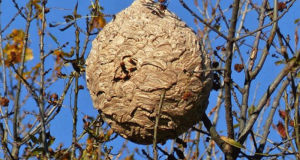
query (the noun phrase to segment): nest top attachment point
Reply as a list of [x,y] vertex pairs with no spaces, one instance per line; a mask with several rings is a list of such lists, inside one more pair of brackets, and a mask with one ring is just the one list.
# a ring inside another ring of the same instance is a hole
[[92,50],[86,61],[87,66],[86,70],[87,84],[89,90],[92,98],[94,107],[101,111],[101,116],[111,127],[115,132],[135,143],[144,144],[151,144],[153,141],[156,113],[156,109],[159,104],[161,95],[165,89],[165,96],[161,110],[159,122],[157,129],[157,142],[163,142],[169,139],[173,139],[185,132],[191,127],[200,121],[207,107],[209,95],[212,87],[213,76],[211,72],[202,72],[210,69],[210,60],[207,55],[201,54],[201,47],[195,33],[181,20],[173,13],[162,7],[160,3],[156,3],[149,0],[137,0],[129,7],[117,14],[114,20],[106,25],[93,42]]

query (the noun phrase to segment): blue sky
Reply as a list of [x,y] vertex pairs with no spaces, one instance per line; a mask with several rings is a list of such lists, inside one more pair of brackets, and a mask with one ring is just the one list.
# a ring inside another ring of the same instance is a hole
[[[55,146],[62,142],[67,146],[71,145],[72,119],[70,107],[73,105],[73,98],[69,96],[71,92],[68,92],[68,95],[64,102],[64,106],[58,116],[50,123],[51,133],[56,139]],[[64,22],[63,16],[71,14],[76,2],[75,0],[50,0],[47,5],[51,10],[47,15],[48,23],[53,22]],[[252,101],[254,90],[257,84],[259,84],[259,91],[256,96],[256,104],[269,83],[274,79],[279,70],[273,65],[275,60],[269,57],[265,68],[252,85],[252,94],[250,97],[250,103]],[[98,112],[94,109],[87,89],[85,83],[85,77],[80,77],[80,84],[85,85],[85,90],[80,92],[79,107],[78,130],[81,131],[83,126],[81,118],[85,115],[96,116]],[[291,38],[291,43],[294,47],[293,36],[295,27],[294,20],[300,18],[299,13],[300,2],[298,0],[292,9],[279,24],[284,35],[290,34]],[[99,0],[104,9],[104,14],[115,14],[127,7],[134,1],[132,0]],[[180,4],[178,0],[171,0],[168,8],[176,14],[192,28],[196,29],[193,18]],[[62,44],[68,41],[70,45],[64,49],[67,51],[75,44],[74,33],[72,29],[62,32],[57,29],[59,28],[46,28],[50,33],[57,37],[58,41]],[[1,7],[3,11],[1,19],[2,29],[17,11],[13,6],[11,1],[4,0]],[[29,38],[31,41],[30,48],[34,50],[35,58],[28,64],[34,66],[38,61],[38,37],[36,33],[35,23],[32,23],[32,33]],[[87,7],[92,3],[88,0],[78,0],[79,5],[78,10],[78,14],[84,15],[89,14]],[[12,25],[3,35],[10,33],[13,28],[20,29],[25,29],[25,21],[18,17],[12,24]],[[247,23],[245,24],[250,30],[255,29],[257,21],[257,14],[250,14],[246,19]],[[66,80],[60,80],[48,91],[61,93]],[[124,140],[120,138],[107,144],[108,145],[114,146],[113,153],[116,153]],[[48,40],[45,46],[46,52],[57,47],[49,37],[46,37]],[[211,94],[209,107],[207,111],[214,107],[217,94],[214,90]],[[235,72],[234,77],[238,84],[243,85],[243,73],[237,74]],[[35,101],[28,101],[26,110],[30,110],[31,106],[33,111],[35,106]],[[197,11],[191,0],[185,2],[197,13]],[[221,2],[221,7],[227,8],[230,5],[228,1]],[[71,68],[70,66],[65,66],[62,71],[68,73],[70,72]],[[225,131],[223,127],[226,124],[220,123],[218,125],[218,130],[222,130]],[[225,41],[218,41],[214,42],[214,46],[222,45]],[[84,26],[85,20],[84,19],[78,21],[78,23]],[[224,123],[224,118],[222,114],[220,114],[220,118]],[[54,64],[50,63],[46,66],[50,68]],[[19,0],[18,3],[22,6],[24,2]],[[237,57],[233,60],[238,63],[239,61]],[[137,146],[129,142],[130,146],[135,147]],[[89,51],[91,47],[91,43],[90,43],[87,50]],[[259,3],[262,1],[256,0],[255,2]],[[271,136],[280,137],[275,134]],[[235,105],[234,110],[238,111]],[[274,42],[279,42],[276,38]],[[244,52],[248,52],[245,48]],[[221,113],[225,110],[221,109]],[[89,55],[87,51],[86,56]],[[229,14],[229,12],[224,14]],[[271,29],[266,29],[267,31]]]

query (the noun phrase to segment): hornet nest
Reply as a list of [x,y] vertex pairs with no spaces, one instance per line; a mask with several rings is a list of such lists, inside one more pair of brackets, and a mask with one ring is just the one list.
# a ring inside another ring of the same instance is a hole
[[212,87],[213,77],[212,72],[203,70],[210,70],[210,61],[209,57],[201,52],[200,44],[194,32],[181,20],[173,13],[160,6],[161,4],[148,0],[135,0],[131,6],[117,14],[114,20],[106,25],[93,42],[91,51],[86,61],[87,66],[86,70],[87,84],[89,90],[92,98],[94,107],[101,111],[100,113],[103,120],[107,122],[115,132],[127,139],[140,144],[151,144],[153,141],[155,122],[157,112],[156,109],[159,104],[162,93],[165,89],[165,96],[161,110],[159,122],[157,129],[157,142],[163,142],[169,139],[173,139],[185,132],[194,125],[200,121],[207,107],[209,95]]

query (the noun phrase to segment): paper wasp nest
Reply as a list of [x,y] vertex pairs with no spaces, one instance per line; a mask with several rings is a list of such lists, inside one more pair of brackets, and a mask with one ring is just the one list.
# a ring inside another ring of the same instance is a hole
[[92,49],[89,56],[86,61],[87,66],[86,70],[87,84],[89,90],[93,101],[94,107],[101,111],[101,116],[111,127],[116,132],[125,138],[140,144],[151,144],[153,140],[156,112],[155,108],[159,105],[160,98],[164,88],[166,91],[165,97],[161,111],[161,115],[158,128],[157,141],[162,142],[168,139],[173,139],[186,131],[201,120],[203,114],[207,108],[209,95],[212,87],[212,72],[198,72],[200,71],[210,69],[210,61],[207,55],[203,55],[200,50],[200,45],[194,32],[181,20],[175,15],[167,10],[161,10],[158,4],[148,0],[141,1],[137,0],[131,6],[117,14],[115,19],[108,23],[93,42]]

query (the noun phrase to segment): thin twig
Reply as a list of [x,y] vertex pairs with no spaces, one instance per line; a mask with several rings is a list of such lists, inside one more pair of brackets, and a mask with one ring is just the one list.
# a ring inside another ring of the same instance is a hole
[[17,90],[18,90],[15,97],[14,108],[13,127],[13,139],[14,141],[12,154],[16,160],[18,158],[19,150],[18,138],[19,134],[19,119],[18,119],[20,107],[19,102],[20,101],[21,89],[22,78],[24,70],[25,56],[28,43],[29,31],[31,21],[32,9],[32,5],[30,5],[28,14],[27,15],[26,20],[25,35],[23,41],[23,47],[21,53],[21,64],[18,72],[20,76],[18,82],[17,86]]
[[89,21],[89,18],[86,18],[86,32],[85,36],[86,34],[85,39],[83,44],[83,48],[80,55],[80,58],[83,58],[87,48],[87,46],[90,41],[89,39],[91,35],[90,31],[90,27],[92,24],[92,20]]
[[[71,85],[73,80],[74,80],[74,76],[73,73],[70,77],[68,82],[64,88],[64,90],[55,106],[48,112],[47,112],[45,117],[46,119],[45,125],[46,123],[46,125],[53,120],[60,111],[64,99],[66,94],[69,89]],[[19,144],[22,145],[27,142],[30,138],[29,134],[30,135],[34,135],[40,131],[41,127],[41,126],[39,123],[32,131],[27,133],[22,139]],[[56,111],[55,113],[53,112]]]
[[[284,120],[285,126],[285,132],[288,133],[289,133],[289,126],[288,121],[290,120],[290,116],[288,115],[290,115],[291,105],[289,105],[288,100],[287,92],[285,89],[283,98],[285,102],[285,111],[288,116],[285,116]],[[294,145],[295,144],[290,141],[289,143],[293,152],[296,152],[296,150]],[[287,138],[287,139],[291,139],[290,134],[286,134]],[[291,79],[289,79],[293,76],[290,76],[291,74],[288,76],[288,80],[291,81]]]
[[232,93],[234,100],[239,108],[241,108],[241,104],[239,102],[236,94],[234,90],[234,88],[230,89],[232,90]]
[[226,69],[218,68],[216,69],[208,69],[197,71],[193,71],[193,73],[201,73],[205,72],[218,71],[223,71]]
[[[277,20],[273,25],[272,30],[266,45],[263,51],[263,53],[257,66],[251,74],[250,77],[250,79],[254,79],[261,69],[263,65],[268,54],[268,52],[270,48],[271,43],[272,43],[277,30]],[[273,17],[273,19],[278,20],[279,20],[280,17],[284,15],[282,14],[281,16],[277,17],[277,4],[277,0],[275,0],[274,3],[275,4],[274,9],[276,12],[274,12]],[[264,105],[260,105],[258,112],[257,114],[256,112],[253,116],[257,117],[263,106]],[[265,94],[266,97],[263,98],[269,98],[270,94],[270,88],[269,87],[267,95]],[[282,74],[281,72],[281,77],[276,78],[276,80],[279,79],[283,79]],[[267,102],[263,102],[262,99],[260,104],[264,104]],[[279,82],[280,81],[276,81],[278,82],[276,86],[276,88]],[[248,128],[250,124],[248,123],[247,122]],[[252,119],[253,121],[252,123],[255,123],[253,122],[256,120]],[[243,137],[243,141],[246,137]],[[287,73],[283,75],[286,76]],[[266,101],[267,101],[267,99],[263,99]],[[249,131],[249,128],[246,129]],[[252,124],[250,125],[252,126],[254,124]],[[286,12],[288,10],[287,8]],[[272,91],[273,89],[273,88],[271,89]],[[241,128],[240,132],[242,130]],[[290,7],[292,4],[289,6]],[[245,133],[244,131],[243,133]],[[241,135],[240,137],[242,137]]]
[[263,153],[267,139],[267,138],[269,134],[270,127],[273,121],[273,118],[280,101],[282,95],[289,83],[288,79],[287,81],[286,79],[282,84],[282,85],[272,105],[272,107],[268,115],[268,117],[264,125],[264,131],[262,137],[260,141],[260,144],[256,153]]
[[159,125],[160,114],[163,104],[165,96],[166,90],[164,89],[163,88],[162,93],[160,98],[160,102],[158,106],[157,105],[155,109],[156,113],[156,118],[154,130],[153,142],[153,146],[154,160],[157,160],[158,156],[157,149],[156,144],[157,146],[157,132]]
[[[78,80],[79,76],[80,76],[78,72],[75,72],[75,89],[74,98],[73,115],[72,114],[73,121],[72,138],[72,144],[73,142],[71,153],[71,159],[75,158],[75,154],[76,148],[74,144],[78,143],[77,142],[77,122],[78,114],[77,116],[78,110],[78,94],[79,90],[78,85]],[[76,48],[75,50],[76,60],[80,61],[79,60],[79,51],[80,41],[79,39],[80,33],[78,28],[75,29],[75,34],[76,38],[75,40]]]
[[61,46],[60,46],[57,48],[53,50],[52,50],[48,53],[43,56],[42,59],[44,59],[53,53],[58,50],[60,50],[65,47],[70,43],[68,42],[66,42],[66,43]]
[[224,22],[227,28],[227,30],[228,30],[230,26],[229,25],[225,16],[222,10],[220,5],[216,6],[218,7],[219,11]]
[[[283,142],[278,143],[274,142],[269,139],[266,140],[273,145],[274,145],[272,148],[268,149],[268,151],[264,154],[267,154],[271,152],[273,150],[277,148],[281,150],[284,150],[284,148],[279,145],[281,145],[285,143],[293,140],[294,139],[296,138],[294,136],[293,138],[289,138],[285,140],[281,141]],[[261,135],[254,133],[255,136],[262,137]],[[295,153],[289,150],[285,150],[289,153]]]
[[194,130],[200,133],[204,134],[208,136],[210,136],[210,134],[209,133],[202,130],[195,128],[197,127],[192,127],[192,130]]
[[187,9],[192,15],[193,16],[196,18],[202,23],[206,26],[208,27],[215,32],[220,36],[224,38],[226,40],[228,40],[227,36],[222,33],[215,28],[209,24],[204,20],[192,11],[183,1],[184,0],[179,0],[179,1],[185,9]]
[[[3,31],[0,27],[1,34],[9,27],[16,18],[21,12],[23,9],[23,8],[22,6],[20,10],[18,10],[18,11],[10,21],[4,28]],[[1,42],[2,42],[2,41],[1,40]]]
[[[274,20],[266,25],[263,26],[253,31],[249,32],[246,34],[241,36],[234,39],[234,41],[238,41],[247,37],[253,34],[266,28],[272,25],[282,18],[288,11],[296,0],[294,0],[281,15],[274,19],[273,17]],[[275,8],[274,9],[275,11]]]
[[[2,43],[0,43],[0,50],[1,58],[0,56],[1,61],[2,73],[3,89],[3,97],[6,97],[8,93],[7,84],[7,76],[6,72],[5,61],[3,49]],[[4,123],[6,128],[5,133],[10,133],[8,134],[12,137],[11,129],[9,129],[8,120],[8,118],[4,118]],[[1,106],[0,108],[1,116],[4,117],[8,117],[8,111],[7,106],[4,113]],[[1,29],[2,23],[1,23],[2,21],[2,17],[1,19],[2,13],[1,15],[2,11],[1,6],[2,0],[0,0],[0,31]],[[2,33],[0,33],[0,42],[3,42],[2,35]]]
[[44,109],[45,111],[44,104],[44,99],[45,85],[44,87],[45,79],[45,74],[44,76],[45,71],[45,67],[44,62],[45,64],[44,54],[45,50],[44,49],[44,40],[46,22],[45,11],[45,6],[47,2],[47,0],[43,0],[42,3],[42,12],[41,10],[42,17],[41,24],[41,28],[40,41],[39,39],[40,45],[40,65],[41,63],[40,70],[40,80],[39,99],[39,112],[41,128],[41,138],[42,140],[41,147],[45,148],[44,149],[45,154],[48,160],[49,158],[50,160],[50,155],[49,153],[47,140],[46,135],[45,121],[44,114]]
[[9,147],[8,148],[6,140],[7,138],[5,136],[5,132],[3,126],[2,122],[1,124],[0,122],[0,134],[2,149],[4,150],[4,154],[7,159],[10,159],[15,160],[15,159],[11,153]]
[[21,16],[26,20],[27,19],[26,16],[20,11],[24,8],[21,7],[21,9],[16,2],[14,1],[16,0],[12,0],[12,1],[15,5],[15,8],[19,11]]
[[[294,104],[295,111],[294,116],[294,125],[296,137],[296,142],[295,142],[298,149],[300,148],[299,133],[300,128],[299,123],[299,98],[300,94],[299,96],[300,88],[300,81],[297,86],[296,98],[295,96],[294,101],[295,101]],[[299,152],[296,156],[298,160],[300,156],[299,157]]]
[[[244,93],[242,96],[242,105],[240,113],[240,118],[239,133],[241,133],[244,128],[246,124],[246,120],[248,107],[250,90],[251,79],[250,78],[250,71],[252,70],[256,57],[258,50],[258,46],[260,38],[262,31],[258,31],[256,34],[256,38],[255,39],[253,47],[252,45],[252,50],[250,54],[250,59],[248,63],[248,67],[245,72],[245,76]],[[259,18],[259,22],[258,26],[260,29],[263,25],[265,17],[264,17],[262,13]],[[266,5],[267,1],[268,0],[264,0],[260,12],[264,13],[265,11],[264,6]]]
[[253,112],[248,121],[244,129],[240,134],[239,138],[239,142],[242,143],[246,140],[246,138],[254,124],[260,112],[263,107],[267,102],[268,99],[276,89],[280,83],[286,76],[289,72],[289,71],[293,70],[293,68],[300,59],[300,51],[298,51],[298,52],[296,55],[296,60],[291,62],[290,63],[286,65],[286,67],[281,70],[281,71],[271,84],[269,86],[267,90],[259,102],[256,108]]
[[18,71],[13,64],[12,66],[11,64],[11,67],[18,77],[21,83],[22,84],[23,84],[28,91],[33,97],[33,98],[37,103],[39,106],[39,97],[37,93],[36,93],[34,88],[28,83],[26,79],[24,79],[24,78]]
[[[89,124],[87,128],[89,128],[94,125],[98,120],[99,122],[100,117],[101,119],[100,113],[95,119],[94,121]],[[76,141],[78,141],[84,137],[84,135],[88,133],[88,131],[87,130],[83,130],[83,132],[78,136]],[[66,153],[70,152],[68,151],[71,150],[72,146],[71,146],[67,149],[66,149],[65,153]]]
[[[79,73],[76,72],[75,79],[75,85],[74,102],[73,110],[72,114],[73,120],[72,139],[72,143],[75,144],[77,143],[77,130],[78,114],[77,116],[78,110],[78,94],[79,90],[78,85],[78,81]],[[71,157],[74,158],[75,158],[76,145],[72,145]]]

